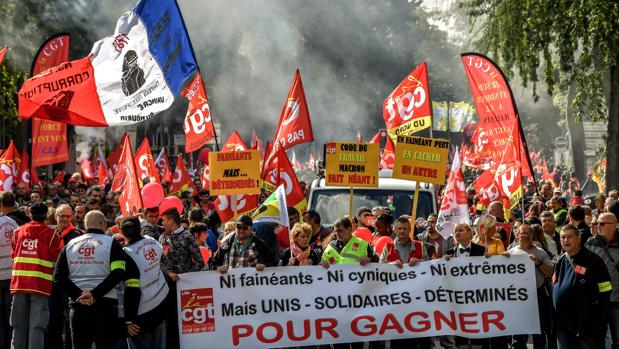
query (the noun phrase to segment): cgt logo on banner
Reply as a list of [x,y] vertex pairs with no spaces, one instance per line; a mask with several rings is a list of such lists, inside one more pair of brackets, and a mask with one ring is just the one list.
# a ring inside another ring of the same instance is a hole
[[190,334],[208,332],[215,332],[215,322],[213,288],[201,288],[199,289],[184,290],[180,292],[180,302],[181,310],[180,314],[181,324],[181,334]]

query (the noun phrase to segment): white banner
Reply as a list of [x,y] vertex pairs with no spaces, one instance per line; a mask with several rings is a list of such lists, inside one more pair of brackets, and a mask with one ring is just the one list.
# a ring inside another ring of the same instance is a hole
[[449,261],[435,260],[400,269],[390,264],[348,265],[333,265],[327,270],[320,266],[266,268],[262,273],[250,268],[234,269],[223,275],[213,272],[201,272],[182,274],[178,282],[179,326],[181,347],[185,349],[209,347],[220,348],[250,348],[281,347],[447,335],[456,335],[474,338],[539,333],[539,328],[534,265],[527,255],[455,258]]

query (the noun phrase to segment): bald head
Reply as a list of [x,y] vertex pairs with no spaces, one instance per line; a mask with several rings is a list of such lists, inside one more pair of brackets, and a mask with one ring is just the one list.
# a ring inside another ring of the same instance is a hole
[[101,211],[97,210],[92,210],[87,213],[85,217],[84,222],[86,229],[96,229],[104,231],[107,229],[105,215]]
[[504,218],[503,204],[499,201],[494,201],[493,203],[492,201],[488,207],[488,213],[493,216],[497,218]]
[[598,234],[605,238],[607,241],[611,241],[615,239],[616,233],[617,217],[612,213],[603,213],[598,216],[597,223],[599,227],[598,230]]

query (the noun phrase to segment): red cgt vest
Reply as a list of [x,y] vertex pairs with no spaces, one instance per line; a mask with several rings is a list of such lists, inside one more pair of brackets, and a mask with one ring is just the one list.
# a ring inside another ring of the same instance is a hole
[[12,256],[14,259],[11,281],[10,290],[12,294],[21,293],[39,294],[49,296],[52,288],[53,267],[60,250],[61,241],[58,235],[50,228],[43,224],[36,222],[32,222],[20,227],[14,231],[12,245]]
[[[385,246],[387,250],[387,258],[385,262],[390,263],[394,262],[398,260],[404,263],[401,258],[394,243],[390,243]],[[415,250],[410,253],[408,263],[412,258],[423,259],[423,243],[419,241],[415,240],[411,240],[415,247]]]

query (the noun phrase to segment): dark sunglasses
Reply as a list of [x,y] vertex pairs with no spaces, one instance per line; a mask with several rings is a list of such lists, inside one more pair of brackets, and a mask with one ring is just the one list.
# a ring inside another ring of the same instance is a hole
[[240,225],[236,225],[236,229],[239,230],[247,230],[251,228],[248,226]]

